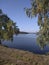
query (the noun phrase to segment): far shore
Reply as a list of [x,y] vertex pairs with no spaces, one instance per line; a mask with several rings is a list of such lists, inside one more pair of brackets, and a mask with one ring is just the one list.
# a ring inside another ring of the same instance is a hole
[[29,32],[19,32],[19,34],[29,34]]
[[36,32],[26,32],[20,31],[19,34],[37,34],[38,35],[40,33]]

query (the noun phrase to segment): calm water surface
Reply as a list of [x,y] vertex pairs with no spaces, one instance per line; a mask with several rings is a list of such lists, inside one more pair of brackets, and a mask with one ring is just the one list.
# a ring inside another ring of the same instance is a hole
[[44,53],[49,52],[49,45],[47,45],[42,51],[41,49],[37,43],[37,39],[36,41],[37,35],[35,34],[18,34],[20,35],[15,36],[17,35],[14,35],[13,42],[9,41],[4,41],[3,45],[5,45],[11,48],[14,48],[24,50],[32,52],[39,54],[46,54]]

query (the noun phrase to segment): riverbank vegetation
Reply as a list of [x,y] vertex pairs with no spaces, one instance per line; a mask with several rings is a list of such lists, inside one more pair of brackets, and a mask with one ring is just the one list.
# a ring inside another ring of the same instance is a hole
[[27,16],[32,18],[32,17],[36,16],[34,17],[38,17],[38,25],[40,29],[39,33],[40,33],[37,39],[39,41],[36,43],[39,43],[40,47],[43,48],[49,43],[49,0],[31,0],[31,8],[25,8]]
[[2,10],[0,8],[0,45],[2,43],[1,40],[11,40],[12,41],[13,40],[13,36],[14,34],[18,34],[19,33],[19,29],[16,25],[16,23],[12,20],[5,14],[4,14]]

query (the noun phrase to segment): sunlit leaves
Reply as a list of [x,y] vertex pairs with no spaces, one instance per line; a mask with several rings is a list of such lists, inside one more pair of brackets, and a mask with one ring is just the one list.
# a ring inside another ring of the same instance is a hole
[[44,47],[48,42],[49,44],[49,0],[31,0],[31,8],[26,8],[26,12],[28,13],[26,13],[29,17],[34,16],[38,16],[38,24],[40,28],[40,32],[39,30],[40,36],[39,34],[38,40],[40,44],[41,47]]
[[10,20],[8,20],[7,24],[7,28],[8,28],[12,26],[12,21]]
[[16,27],[16,23],[13,22],[7,15],[3,14],[2,10],[0,10],[0,41],[1,39],[4,40],[13,40],[13,35],[18,33],[19,32],[15,33],[17,30],[18,32],[18,27]]

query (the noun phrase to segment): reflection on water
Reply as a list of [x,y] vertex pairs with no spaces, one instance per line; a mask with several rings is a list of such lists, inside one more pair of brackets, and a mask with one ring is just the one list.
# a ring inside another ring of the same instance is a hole
[[37,35],[35,34],[18,34],[20,35],[15,36],[17,35],[14,35],[13,42],[9,41],[4,41],[3,45],[5,45],[11,48],[22,49],[20,50],[25,50],[36,53],[41,54],[43,54],[49,51],[49,45],[48,45],[45,47],[44,48],[42,51],[41,49],[37,43],[37,39],[36,41]]

